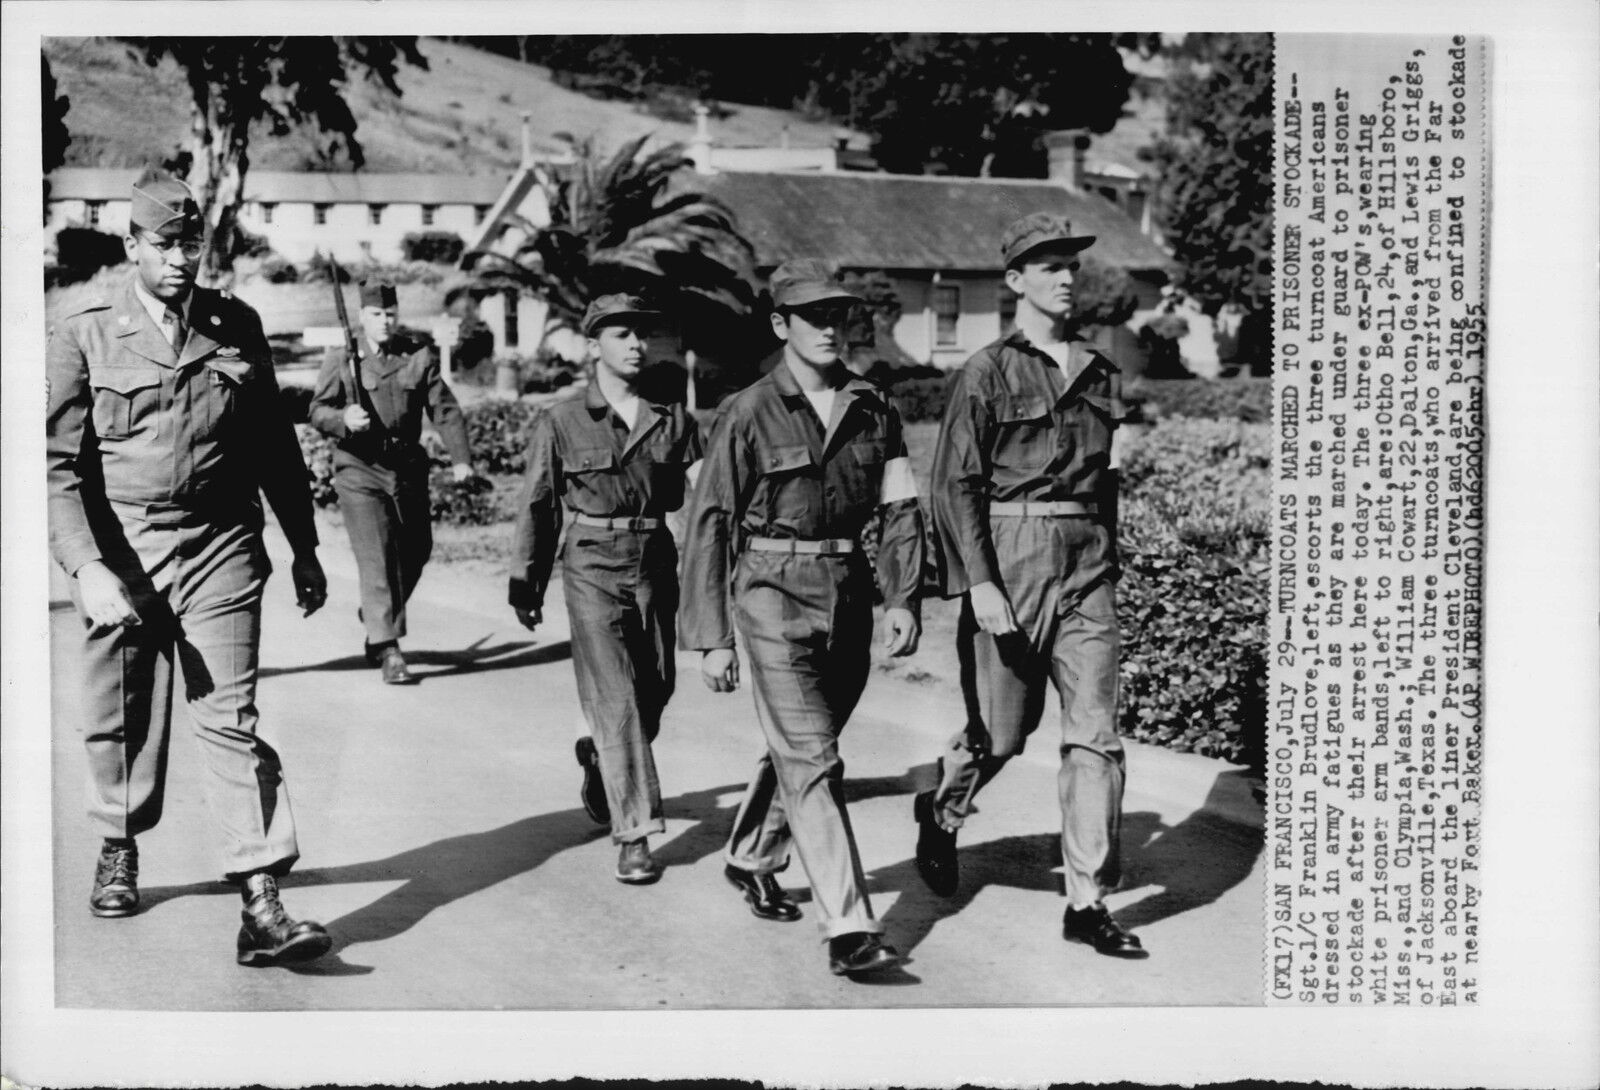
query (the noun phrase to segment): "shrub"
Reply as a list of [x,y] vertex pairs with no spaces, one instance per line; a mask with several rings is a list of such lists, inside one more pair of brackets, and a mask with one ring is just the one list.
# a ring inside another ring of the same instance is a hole
[[496,523],[506,517],[497,504],[493,482],[481,476],[456,482],[448,470],[436,468],[430,472],[429,483],[430,516],[434,521],[454,525],[481,526]]
[[1270,423],[1272,408],[1272,382],[1271,378],[1195,379],[1173,379],[1163,380],[1140,378],[1127,383],[1125,394],[1130,401],[1140,403],[1148,417],[1184,417],[1237,420],[1249,423]]
[[889,387],[890,399],[905,423],[941,420],[944,414],[947,398],[949,376],[941,373],[935,377],[920,377],[900,379],[891,383]]
[[297,424],[296,428],[302,454],[310,476],[310,484],[313,502],[320,507],[331,507],[337,505],[337,497],[333,485],[333,456],[335,444],[333,439],[308,424]]
[[460,259],[465,243],[459,235],[453,232],[438,230],[407,233],[401,240],[402,254],[405,260],[454,265]]
[[122,237],[87,227],[65,227],[58,232],[56,238],[56,284],[70,284],[89,279],[102,269],[120,264],[126,260]]
[[268,282],[278,284],[299,282],[300,273],[296,266],[280,255],[274,254],[263,259],[257,269],[257,275]]
[[235,223],[231,248],[233,258],[255,258],[264,259],[274,255],[270,242],[265,236],[256,234]]
[[1172,419],[1159,423],[1134,441],[1124,459],[1120,533],[1123,573],[1119,589],[1123,627],[1121,730],[1125,736],[1262,768],[1265,722],[1268,509],[1270,497],[1270,427],[1231,420]]
[[526,468],[526,454],[532,422],[539,409],[522,401],[486,401],[464,411],[470,444],[475,462],[486,472],[497,474],[522,474]]

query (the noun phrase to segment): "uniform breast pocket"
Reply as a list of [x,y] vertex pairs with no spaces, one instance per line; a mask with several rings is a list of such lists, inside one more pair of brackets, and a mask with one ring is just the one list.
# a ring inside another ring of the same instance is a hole
[[849,456],[847,481],[853,503],[875,506],[881,496],[886,453],[884,439],[866,439],[849,444]]
[[240,407],[253,364],[235,355],[231,356],[214,356],[207,360],[205,372],[213,420],[219,421],[233,415]]
[[992,461],[999,467],[1017,470],[1041,469],[1050,464],[1057,452],[1057,439],[1049,400],[1042,397],[1013,397],[999,403],[995,423],[997,435]]
[[115,440],[129,436],[151,415],[159,411],[161,398],[161,371],[153,366],[117,366],[96,368],[91,372],[90,380],[93,396],[92,418],[96,432],[102,438]]
[[613,472],[616,466],[616,457],[611,450],[600,448],[574,450],[564,458],[563,472],[569,477],[593,480],[595,475]]

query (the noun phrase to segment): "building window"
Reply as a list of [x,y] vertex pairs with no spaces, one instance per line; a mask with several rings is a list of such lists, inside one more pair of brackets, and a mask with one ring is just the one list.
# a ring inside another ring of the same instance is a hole
[[484,221],[489,209],[489,205],[474,205],[474,225],[481,225]]
[[373,226],[381,225],[382,215],[387,205],[379,203],[368,204],[369,222]]
[[274,212],[276,206],[275,202],[261,202],[259,205],[260,218],[262,223],[268,225],[272,224]]
[[86,206],[87,225],[92,228],[98,228],[101,221],[101,215],[105,205],[105,201],[87,201]]
[[959,344],[957,327],[960,311],[960,291],[957,285],[939,284],[933,288],[933,306],[935,321],[935,346],[954,346]]
[[1000,332],[1002,336],[1010,334],[1015,328],[1015,323],[1017,308],[1017,295],[1003,282],[998,286],[997,310],[1000,322]]
[[421,205],[421,221],[423,226],[430,227],[434,225],[438,205],[428,204]]
[[326,203],[318,203],[313,205],[313,217],[314,225],[320,226],[326,225],[328,215],[331,205]]

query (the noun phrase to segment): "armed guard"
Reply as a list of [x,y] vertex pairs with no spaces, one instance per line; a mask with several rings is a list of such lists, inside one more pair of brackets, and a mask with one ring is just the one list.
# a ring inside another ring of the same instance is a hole
[[406,606],[430,556],[433,542],[428,484],[429,460],[419,441],[424,416],[430,418],[452,460],[451,474],[458,483],[474,475],[465,423],[456,398],[443,379],[432,346],[417,344],[399,334],[396,287],[386,282],[369,281],[360,286],[360,341],[348,334],[346,349],[328,349],[309,410],[311,424],[337,441],[334,457],[334,484],[358,570],[361,600],[360,617],[365,629],[364,654],[388,685],[414,682],[398,642],[407,632]]

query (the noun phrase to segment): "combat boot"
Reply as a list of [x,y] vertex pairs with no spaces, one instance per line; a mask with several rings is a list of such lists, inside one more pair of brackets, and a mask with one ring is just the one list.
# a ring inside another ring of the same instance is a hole
[[310,921],[295,921],[288,915],[281,902],[276,878],[270,874],[256,873],[247,876],[242,893],[245,899],[241,927],[237,941],[237,960],[240,965],[261,966],[308,961],[324,955],[331,947],[331,936],[321,924]]
[[139,894],[137,886],[138,866],[138,853],[136,844],[131,838],[121,842],[104,841],[99,855],[90,902],[91,914],[104,918],[118,918],[132,915],[138,910]]

